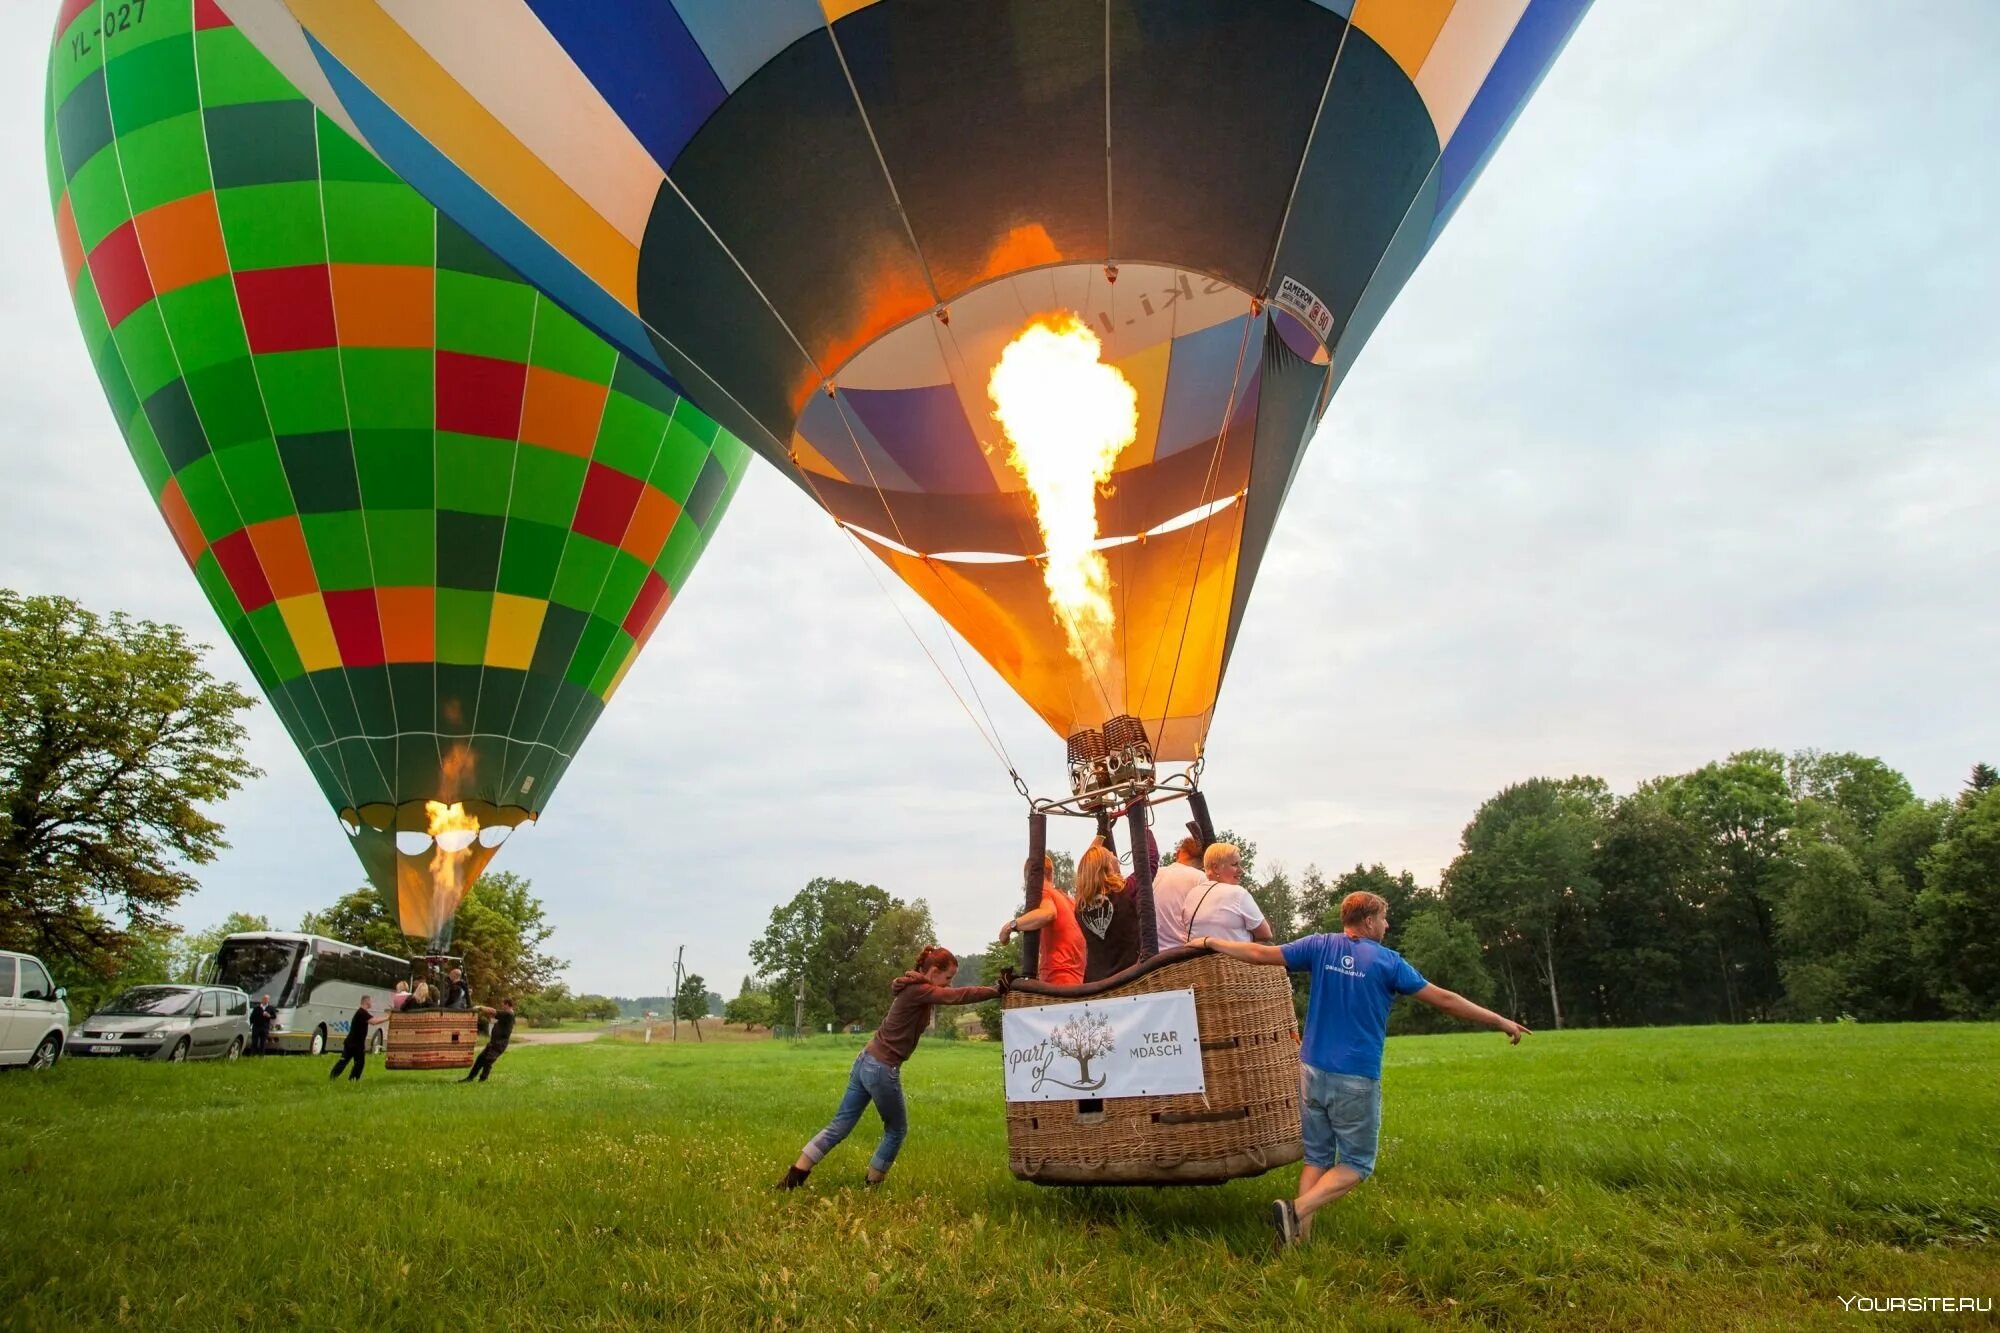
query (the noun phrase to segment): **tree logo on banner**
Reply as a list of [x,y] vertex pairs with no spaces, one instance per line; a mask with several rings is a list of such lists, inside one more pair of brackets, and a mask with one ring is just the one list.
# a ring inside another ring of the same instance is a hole
[[1073,1083],[1047,1076],[1046,1071],[1038,1071],[1037,1089],[1046,1082],[1084,1092],[1102,1089],[1106,1080],[1102,1071],[1092,1080],[1090,1065],[1093,1059],[1111,1052],[1116,1046],[1116,1034],[1110,1022],[1103,1015],[1087,1010],[1050,1032],[1049,1042],[1056,1052],[1073,1058],[1078,1064],[1078,1081]]

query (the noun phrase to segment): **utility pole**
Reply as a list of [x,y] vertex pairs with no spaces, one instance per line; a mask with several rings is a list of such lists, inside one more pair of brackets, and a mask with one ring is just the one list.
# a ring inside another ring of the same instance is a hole
[[799,974],[799,980],[795,1000],[794,1040],[800,1040],[803,1036],[803,1014],[805,995],[805,977],[802,965]]
[[674,986],[671,1004],[673,1027],[673,1040],[678,1041],[678,1019],[679,999],[683,969],[684,944],[678,948],[674,970]]

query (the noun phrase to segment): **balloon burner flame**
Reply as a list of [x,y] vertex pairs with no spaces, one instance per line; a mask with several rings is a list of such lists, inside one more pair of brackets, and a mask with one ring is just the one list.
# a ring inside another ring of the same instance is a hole
[[436,921],[450,922],[470,882],[469,869],[480,829],[479,819],[465,811],[461,803],[446,803],[434,800],[425,802],[429,831],[434,845],[429,867]]
[[1096,672],[1113,658],[1115,621],[1108,564],[1096,547],[1099,531],[1096,503],[1098,488],[1109,480],[1119,456],[1135,439],[1138,425],[1137,392],[1121,371],[1103,361],[1101,340],[1074,313],[1063,311],[1036,317],[1003,351],[987,383],[995,417],[1010,444],[1008,464],[1021,476],[1031,496],[1045,548],[1043,576],[1051,606],[1064,632],[1069,654],[1088,671]]

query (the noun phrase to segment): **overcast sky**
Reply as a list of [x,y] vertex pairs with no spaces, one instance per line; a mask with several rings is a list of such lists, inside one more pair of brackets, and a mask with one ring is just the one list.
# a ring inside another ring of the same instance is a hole
[[[1994,669],[2000,657],[2000,265],[1993,256],[2000,205],[2000,4],[1956,0],[1889,8],[1870,0],[1600,0],[1350,375],[1297,479],[1251,603],[1211,738],[1206,785],[1218,817],[1292,869],[1381,861],[1433,883],[1476,804],[1504,784],[1540,774],[1599,773],[1619,789],[1751,746],[1845,748],[1882,756],[1929,796],[1955,789],[1974,760],[2000,760]],[[1005,917],[1018,890],[1023,805],[865,566],[805,496],[756,463],[725,525],[543,816],[494,863],[533,877],[577,989],[663,993],[677,944],[714,988],[733,994],[769,911],[817,874],[862,879],[931,904],[945,944],[975,948]],[[41,92],[54,0],[8,0],[0,20],[0,476],[0,585],[183,624],[217,647],[211,668],[250,684],[128,461],[75,329],[43,191]],[[176,916],[196,928],[240,907],[287,926],[360,882],[359,867],[278,720],[261,705],[250,720],[253,758],[267,773],[219,810],[232,842]],[[1042,791],[1058,787],[1061,745],[976,662],[978,684],[1016,761]]]

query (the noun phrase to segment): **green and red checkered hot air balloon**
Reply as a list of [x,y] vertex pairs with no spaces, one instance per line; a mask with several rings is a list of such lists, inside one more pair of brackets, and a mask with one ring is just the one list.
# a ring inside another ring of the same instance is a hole
[[89,352],[135,462],[179,548],[348,832],[372,882],[394,902],[406,933],[442,944],[459,901],[511,828],[537,816],[696,561],[748,463],[741,443],[537,292],[396,177],[281,75],[210,0],[62,0],[48,72],[47,158],[62,258]]

